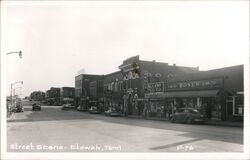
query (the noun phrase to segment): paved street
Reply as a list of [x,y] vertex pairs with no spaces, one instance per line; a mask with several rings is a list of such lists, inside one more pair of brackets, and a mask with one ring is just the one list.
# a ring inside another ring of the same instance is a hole
[[237,127],[216,126],[208,125],[193,125],[172,123],[165,121],[158,121],[117,117],[106,117],[103,115],[95,115],[84,112],[72,111],[65,111],[61,110],[61,106],[42,106],[42,111],[32,111],[30,106],[25,106],[25,111],[21,113],[16,113],[13,119],[8,121],[7,126],[7,135],[8,151],[34,152],[38,151],[49,152],[59,152],[63,151],[76,152],[159,152],[243,152],[243,128]]

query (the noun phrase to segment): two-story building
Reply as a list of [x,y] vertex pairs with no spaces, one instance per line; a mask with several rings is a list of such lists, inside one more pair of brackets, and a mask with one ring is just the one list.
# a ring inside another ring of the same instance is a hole
[[[93,94],[93,86],[94,81],[99,81],[95,84],[98,84],[96,91],[98,91],[98,95],[97,93],[98,97],[102,91],[101,92],[100,86],[102,86],[101,82],[99,82],[103,79],[103,75],[97,75],[85,74],[81,74],[75,77],[75,104],[78,108],[79,105],[82,110],[86,110],[89,108],[90,104],[91,103],[95,103],[96,99],[95,94],[94,92]],[[92,88],[90,88],[90,83],[91,85]],[[90,94],[91,91],[91,96]]]
[[123,64],[119,66],[122,74],[124,94],[123,96],[124,102],[124,107],[128,114],[134,114],[141,115],[143,111],[144,106],[144,102],[149,99],[145,99],[145,93],[147,93],[148,85],[152,82],[159,82],[168,81],[176,77],[180,77],[185,74],[195,73],[199,72],[199,67],[186,67],[174,65],[170,65],[167,63],[152,61],[139,60],[139,56],[134,56],[123,61]]
[[55,87],[51,87],[50,89],[46,91],[45,95],[46,99],[46,103],[49,105],[60,105],[60,88]]
[[104,88],[104,110],[107,110],[109,106],[110,107],[114,107],[118,109],[122,109],[123,107],[123,92],[124,94],[123,86],[123,82],[122,75],[121,71],[118,71],[111,73],[104,76],[104,84],[103,82]]
[[75,88],[73,87],[61,87],[60,90],[60,105],[67,104],[67,103],[74,104]]

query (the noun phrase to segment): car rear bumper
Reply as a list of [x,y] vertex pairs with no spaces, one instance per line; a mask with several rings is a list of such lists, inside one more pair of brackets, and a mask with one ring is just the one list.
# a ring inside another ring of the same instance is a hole
[[33,108],[33,110],[41,110],[41,108]]
[[195,118],[197,119],[193,119],[193,122],[207,122],[209,120],[205,119],[199,119]]

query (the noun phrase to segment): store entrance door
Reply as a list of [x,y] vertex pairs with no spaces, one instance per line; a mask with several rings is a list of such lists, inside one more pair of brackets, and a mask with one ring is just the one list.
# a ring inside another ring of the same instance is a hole
[[128,103],[128,115],[132,115],[132,96],[133,95],[129,94]]
[[233,100],[227,100],[226,103],[226,120],[227,120],[231,121],[233,117]]

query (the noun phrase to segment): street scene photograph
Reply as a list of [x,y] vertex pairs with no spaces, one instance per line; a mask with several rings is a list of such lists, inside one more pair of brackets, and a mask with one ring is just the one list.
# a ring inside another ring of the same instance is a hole
[[137,159],[166,159],[170,156],[181,159],[190,158],[187,154],[198,159],[237,159],[241,160],[249,158],[249,22],[249,1],[203,1],[121,2],[87,2],[81,1],[73,3],[67,1],[63,3],[57,2],[52,3],[39,1],[33,2],[1,2],[1,31],[2,35],[1,40],[1,103],[1,159],[44,159],[43,155],[51,155],[55,154],[62,159],[68,159],[60,154],[72,155],[85,154],[93,156],[109,153],[95,158],[101,159],[108,155],[111,160],[113,155],[120,154],[119,158],[124,159],[137,154]]

